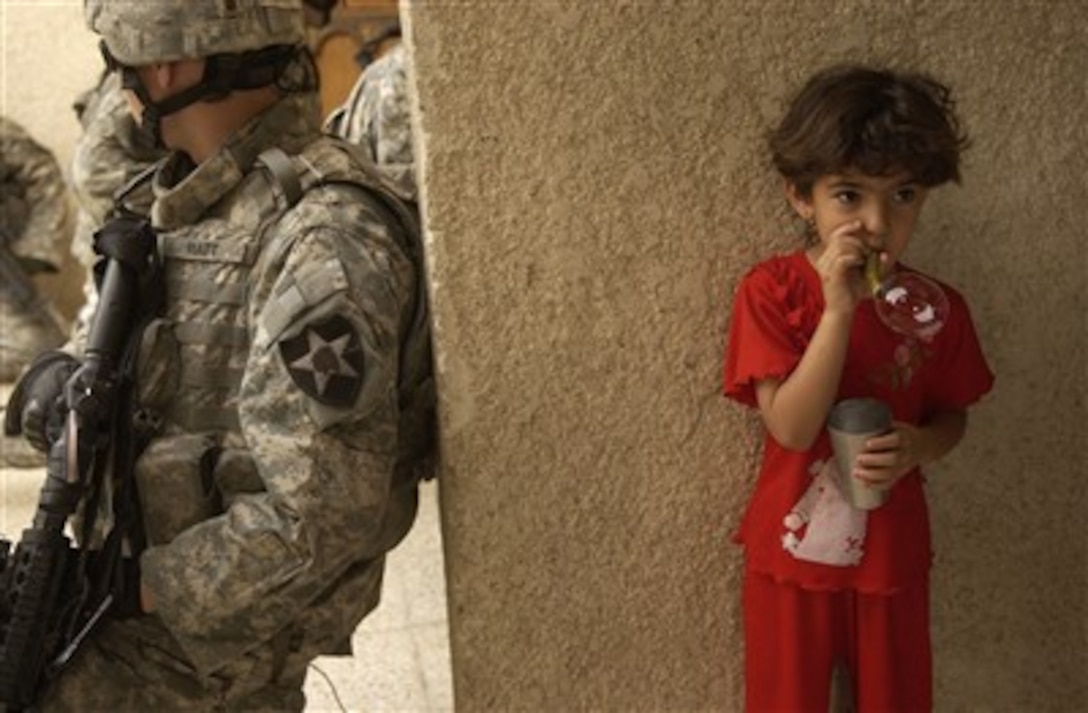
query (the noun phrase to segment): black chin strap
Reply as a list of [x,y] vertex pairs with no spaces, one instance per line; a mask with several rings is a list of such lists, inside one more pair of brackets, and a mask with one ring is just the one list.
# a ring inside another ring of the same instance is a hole
[[157,146],[162,147],[161,119],[199,101],[217,101],[237,90],[257,89],[277,83],[299,51],[298,47],[283,45],[245,53],[213,55],[206,59],[203,76],[200,82],[158,102],[153,101],[135,69],[131,67],[121,66],[123,87],[134,92],[143,106],[142,124],[154,138]]

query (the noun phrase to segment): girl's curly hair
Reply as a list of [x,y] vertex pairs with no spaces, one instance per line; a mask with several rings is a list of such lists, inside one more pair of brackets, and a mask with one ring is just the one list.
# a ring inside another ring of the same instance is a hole
[[959,179],[959,158],[969,142],[955,113],[955,106],[948,88],[927,75],[852,65],[835,65],[814,75],[793,99],[785,116],[768,138],[774,163],[778,171],[804,195],[808,195],[819,176],[851,169],[871,175],[887,175],[904,170],[921,185],[931,187]]

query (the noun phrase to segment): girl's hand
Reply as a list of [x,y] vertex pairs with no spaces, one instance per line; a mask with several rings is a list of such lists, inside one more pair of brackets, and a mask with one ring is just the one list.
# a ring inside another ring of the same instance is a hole
[[821,278],[825,303],[825,310],[840,313],[852,313],[858,304],[867,294],[862,273],[868,251],[864,242],[857,234],[862,228],[862,221],[855,220],[843,224],[833,229],[823,242],[822,250],[815,261],[815,266]]
[[884,489],[889,488],[902,477],[922,463],[922,455],[919,451],[920,440],[918,428],[910,424],[896,421],[889,433],[871,438],[866,442],[866,450],[856,457],[854,472],[850,476],[859,478],[876,487]]

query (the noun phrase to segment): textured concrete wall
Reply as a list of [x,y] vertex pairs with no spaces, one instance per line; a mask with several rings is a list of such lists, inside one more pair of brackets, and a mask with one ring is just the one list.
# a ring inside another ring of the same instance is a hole
[[813,68],[838,59],[881,59],[926,68],[955,85],[974,141],[962,185],[935,194],[908,257],[966,291],[999,382],[996,391],[975,411],[967,441],[930,475],[937,557],[934,593],[938,710],[1063,711],[1087,709],[1088,565],[1082,513],[1086,511],[1086,208],[1084,190],[1088,6],[1076,0],[923,1],[717,0],[575,2],[405,0],[415,61],[443,400],[446,473],[442,485],[456,694],[459,710],[739,710],[743,684],[738,602],[739,554],[728,542],[753,479],[757,453],[753,418],[719,398],[721,352],[734,282],[755,259],[797,245],[761,141],[787,94]]

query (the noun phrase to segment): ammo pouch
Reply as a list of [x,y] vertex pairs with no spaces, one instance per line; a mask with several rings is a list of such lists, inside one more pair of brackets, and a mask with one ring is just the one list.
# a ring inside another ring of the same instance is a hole
[[148,546],[166,545],[187,528],[224,512],[214,473],[220,450],[217,440],[209,434],[189,434],[163,437],[152,441],[137,462],[135,475]]

